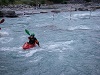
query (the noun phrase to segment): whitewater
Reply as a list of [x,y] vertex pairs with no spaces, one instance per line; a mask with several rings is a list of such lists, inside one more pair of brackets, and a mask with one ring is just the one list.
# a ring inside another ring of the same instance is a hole
[[[5,22],[1,24],[0,25],[1,29],[2,28],[0,31],[0,75],[100,75],[100,10],[99,10],[91,12],[91,16],[89,11],[78,11],[70,12],[50,13],[45,13],[29,15],[23,15],[17,18],[6,18],[5,16]],[[25,29],[29,30],[31,34],[32,33],[35,32],[35,37],[39,40],[40,44],[40,47],[30,48],[32,49],[26,50],[26,51],[22,49],[23,44],[26,42],[28,42],[28,37],[30,36],[25,33]]]

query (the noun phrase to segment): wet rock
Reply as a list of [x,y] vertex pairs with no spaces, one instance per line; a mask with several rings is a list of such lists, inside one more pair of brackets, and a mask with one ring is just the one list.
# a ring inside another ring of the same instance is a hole
[[0,13],[0,17],[12,17],[10,18],[18,17],[18,15],[14,12],[16,11],[5,10],[1,10]]
[[0,17],[3,17],[4,15],[4,14],[1,10],[0,12]]
[[88,11],[88,8],[78,8],[78,11]]
[[59,13],[60,13],[60,10],[53,10],[50,12]]
[[40,13],[49,13],[46,11],[40,11]]
[[14,12],[16,11],[8,11],[7,10],[6,17],[10,17],[13,18],[14,17],[18,17],[18,15]]

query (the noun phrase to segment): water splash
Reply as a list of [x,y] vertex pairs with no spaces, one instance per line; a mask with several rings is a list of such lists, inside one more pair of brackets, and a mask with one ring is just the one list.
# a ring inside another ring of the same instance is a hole
[[87,26],[85,26],[79,25],[81,26],[77,26],[69,27],[68,30],[87,30],[91,29]]
[[12,41],[13,39],[14,38],[6,37],[2,37],[4,38],[0,38],[1,43],[3,44],[4,43],[8,43]]
[[9,33],[4,31],[0,31],[0,36],[2,37],[10,35],[9,34]]

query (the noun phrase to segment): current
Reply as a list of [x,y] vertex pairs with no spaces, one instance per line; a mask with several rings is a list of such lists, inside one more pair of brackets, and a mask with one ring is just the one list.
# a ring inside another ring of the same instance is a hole
[[[1,24],[0,25],[1,29],[2,28],[0,31],[0,75],[100,75],[100,10],[99,10],[91,12],[91,16],[89,11],[79,11],[69,12],[51,13],[45,13],[29,15],[24,15],[17,18],[6,18],[5,16],[5,22]],[[40,47],[37,46],[37,47],[27,50],[26,51],[22,49],[23,44],[28,41],[28,36],[30,36],[25,33],[25,29],[29,30],[31,34],[32,33],[34,32],[36,37],[39,41],[40,43]]]

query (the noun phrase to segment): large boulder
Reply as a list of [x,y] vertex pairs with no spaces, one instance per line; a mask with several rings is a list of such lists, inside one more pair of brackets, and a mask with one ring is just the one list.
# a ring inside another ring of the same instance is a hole
[[18,15],[14,12],[16,11],[8,11],[7,10],[6,17],[10,17],[13,18],[14,17],[18,17]]
[[83,11],[88,11],[90,9],[86,8],[79,8],[76,10]]
[[0,13],[0,17],[10,17],[11,18],[18,17],[18,15],[14,12],[16,11],[6,10],[1,10]]
[[4,15],[4,14],[1,10],[0,12],[0,17],[3,17]]

